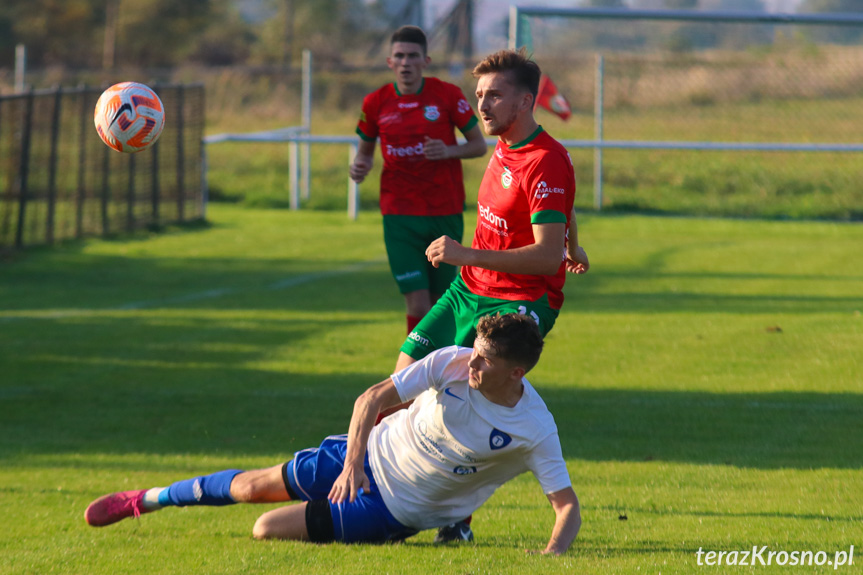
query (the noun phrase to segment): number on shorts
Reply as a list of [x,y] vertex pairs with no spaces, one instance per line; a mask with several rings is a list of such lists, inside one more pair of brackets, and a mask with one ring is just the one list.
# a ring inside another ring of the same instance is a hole
[[540,320],[538,315],[533,311],[528,312],[527,307],[522,305],[518,307],[518,313],[524,315],[528,315],[533,318],[537,325],[540,326]]

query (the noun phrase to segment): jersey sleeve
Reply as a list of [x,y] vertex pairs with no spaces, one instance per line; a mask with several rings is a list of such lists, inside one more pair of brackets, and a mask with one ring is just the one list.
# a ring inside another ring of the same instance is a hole
[[457,86],[452,86],[450,92],[451,106],[450,104],[451,115],[450,120],[463,134],[477,125],[478,119],[472,107],[463,93]]
[[379,104],[378,101],[377,92],[369,94],[364,98],[361,112],[357,127],[356,132],[363,140],[370,141],[375,141],[379,134],[379,130],[377,121]]
[[555,151],[547,153],[540,157],[533,169],[529,172],[526,184],[529,195],[530,214],[532,224],[556,223],[566,223],[572,208],[575,192],[575,183],[572,164],[568,154],[563,154]]
[[456,346],[450,346],[435,351],[397,373],[391,376],[402,402],[407,402],[429,389],[441,390],[452,382],[465,377],[467,361],[465,358],[470,356],[471,348],[460,348]]
[[558,433],[552,433],[542,440],[531,450],[526,459],[526,463],[539,482],[545,494],[550,494],[572,486],[571,482],[562,453]]

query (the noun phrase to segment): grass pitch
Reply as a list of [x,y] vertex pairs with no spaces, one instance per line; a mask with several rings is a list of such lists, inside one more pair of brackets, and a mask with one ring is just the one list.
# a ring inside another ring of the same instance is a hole
[[[835,571],[855,573],[863,561],[863,278],[859,261],[863,227],[850,224],[581,215],[580,236],[593,262],[590,274],[568,279],[566,303],[540,363],[530,376],[556,417],[575,490],[582,501],[584,526],[572,550],[561,558],[529,556],[523,550],[544,548],[554,516],[536,481],[527,474],[501,488],[475,516],[476,545],[434,547],[430,531],[393,547],[254,542],[249,535],[256,516],[273,506],[171,509],[98,530],[85,525],[82,514],[89,501],[108,491],[155,486],[225,468],[254,468],[276,464],[332,433],[345,431],[355,395],[389,374],[404,334],[402,305],[384,260],[379,216],[366,213],[352,223],[342,213],[259,211],[214,204],[209,225],[120,240],[77,243],[25,252],[0,263],[0,559],[2,573],[644,573],[726,572],[735,568],[697,567],[697,550],[825,551],[829,559],[855,545],[854,564]],[[833,565],[803,570],[833,573]]]

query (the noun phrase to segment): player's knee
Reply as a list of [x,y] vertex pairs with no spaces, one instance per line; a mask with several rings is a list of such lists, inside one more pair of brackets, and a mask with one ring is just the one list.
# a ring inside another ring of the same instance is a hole
[[266,514],[258,518],[253,528],[252,534],[254,539],[259,540],[263,540],[277,538],[277,536],[274,523]]
[[265,495],[262,490],[260,482],[256,481],[252,478],[245,474],[241,474],[236,477],[232,483],[230,489],[231,495],[235,502],[240,503],[253,503],[257,501]]

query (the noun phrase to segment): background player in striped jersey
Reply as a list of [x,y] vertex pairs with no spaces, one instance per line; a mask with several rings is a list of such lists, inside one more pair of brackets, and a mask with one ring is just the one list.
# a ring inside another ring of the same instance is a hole
[[[427,54],[427,40],[422,30],[414,26],[403,26],[393,34],[387,64],[395,74],[395,82],[386,85],[365,97],[357,132],[360,137],[359,150],[350,168],[350,177],[361,183],[372,169],[376,140],[380,138],[383,161],[380,189],[380,205],[384,222],[384,237],[391,271],[406,302],[407,328],[408,334],[451,283],[456,274],[456,268],[448,264],[432,266],[426,259],[425,250],[430,242],[443,234],[462,240],[465,193],[460,159],[485,155],[486,145],[471,106],[458,86],[422,74],[431,61]],[[458,144],[455,135],[456,127],[465,135],[466,143]]]

